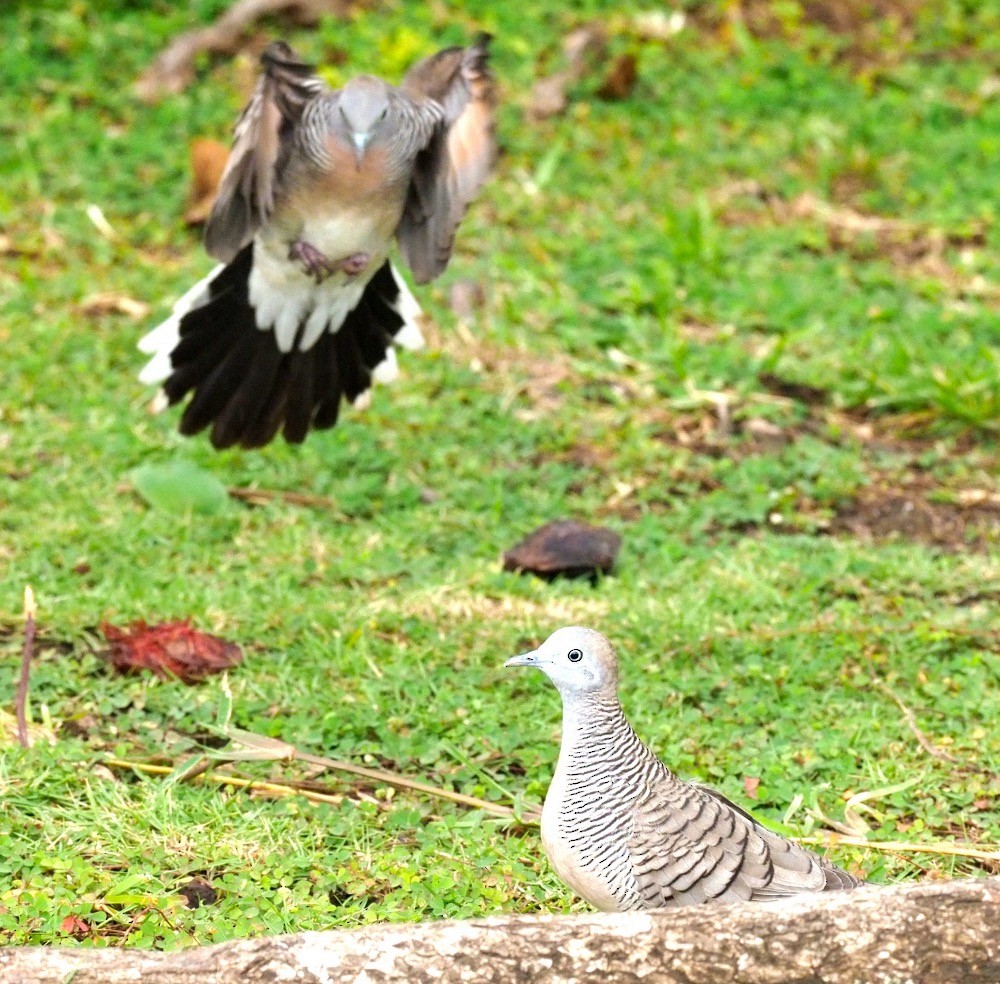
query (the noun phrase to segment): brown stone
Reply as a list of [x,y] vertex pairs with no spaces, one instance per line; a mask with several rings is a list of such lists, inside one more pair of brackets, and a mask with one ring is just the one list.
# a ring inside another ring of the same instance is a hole
[[540,527],[504,554],[503,565],[505,570],[532,573],[544,578],[595,576],[599,573],[608,573],[612,570],[621,546],[621,536],[612,530],[572,520],[561,520],[548,523]]

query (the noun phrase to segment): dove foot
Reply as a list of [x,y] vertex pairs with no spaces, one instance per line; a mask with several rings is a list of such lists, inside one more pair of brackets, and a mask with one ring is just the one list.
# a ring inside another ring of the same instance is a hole
[[307,274],[315,279],[316,283],[321,284],[327,277],[340,270],[349,276],[356,276],[368,266],[371,257],[366,253],[357,253],[340,260],[332,260],[311,244],[303,240],[296,240],[289,249],[289,259],[301,262]]
[[290,260],[296,260],[302,263],[307,274],[315,279],[318,285],[336,270],[336,265],[321,251],[304,240],[297,240],[292,244],[288,255]]
[[355,276],[363,271],[368,265],[371,259],[368,253],[360,252],[352,255],[340,261],[337,265],[340,270],[350,276]]

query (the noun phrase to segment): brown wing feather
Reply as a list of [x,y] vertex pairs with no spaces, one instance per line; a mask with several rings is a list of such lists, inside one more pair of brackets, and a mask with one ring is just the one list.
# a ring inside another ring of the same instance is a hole
[[325,83],[313,74],[313,67],[302,61],[286,42],[278,41],[268,46],[261,57],[263,71],[250,101],[243,111],[234,129],[233,145],[205,231],[205,245],[209,254],[223,262],[228,262],[249,242],[257,228],[269,217],[274,205],[275,185],[289,137],[309,102],[327,89]]
[[489,173],[496,154],[493,117],[495,84],[488,67],[489,35],[481,35],[470,48],[449,48],[417,64],[403,79],[400,88],[419,107],[437,110],[440,119],[426,147],[418,156],[397,236],[402,253],[418,282],[426,282],[441,274],[450,259],[455,231],[467,207]]
[[682,781],[671,775],[652,781],[636,806],[635,819],[628,849],[638,890],[650,906],[656,907],[716,901],[760,900],[858,885],[858,880],[791,841],[767,830],[747,813],[715,791]]

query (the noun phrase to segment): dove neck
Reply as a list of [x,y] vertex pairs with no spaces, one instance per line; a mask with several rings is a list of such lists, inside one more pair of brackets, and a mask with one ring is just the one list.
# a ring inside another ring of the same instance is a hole
[[563,717],[561,747],[561,757],[570,757],[575,753],[585,750],[589,753],[600,751],[621,754],[642,745],[626,719],[618,698],[614,693],[592,693],[588,694],[568,694],[563,696]]

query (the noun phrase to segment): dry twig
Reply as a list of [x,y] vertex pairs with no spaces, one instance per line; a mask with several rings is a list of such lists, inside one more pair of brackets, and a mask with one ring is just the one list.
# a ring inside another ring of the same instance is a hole
[[340,514],[335,500],[329,497],[305,493],[301,493],[285,490],[278,490],[258,489],[243,487],[230,487],[227,491],[231,497],[252,505],[260,505],[276,500],[286,502],[290,504],[327,510]]
[[[242,749],[227,753],[224,749],[214,756],[225,761],[268,760],[299,761],[350,774],[395,787],[450,801],[499,816],[530,822],[539,818],[536,810],[529,810],[520,815],[510,807],[439,787],[380,769],[372,769],[344,761],[305,753],[287,743],[233,728],[224,732]],[[303,788],[301,783],[289,784],[252,780],[241,777],[196,771],[190,775],[185,774],[183,778],[197,778],[216,783],[284,795],[302,794],[305,798],[321,802],[340,802],[338,797]],[[113,758],[104,761],[107,765],[119,768],[131,768],[152,774],[169,774],[176,771],[171,767],[134,762]]]
[[1000,849],[992,851],[984,850],[965,844],[953,844],[886,841],[870,841],[861,836],[823,833],[795,839],[802,844],[834,847],[844,845],[885,852],[902,852],[965,857],[1000,863]]
[[342,15],[349,6],[349,0],[238,0],[210,26],[181,33],[157,56],[135,84],[136,95],[144,102],[153,102],[163,96],[181,92],[194,79],[194,64],[198,55],[206,51],[218,54],[234,55],[240,48],[250,27],[261,18],[287,13],[297,24],[315,24],[323,15]]
[[960,764],[960,760],[945,750],[935,746],[918,726],[914,712],[907,706],[899,695],[884,681],[877,676],[873,676],[874,684],[892,699],[900,709],[908,726],[916,738],[922,749],[933,757],[952,763]]
[[[199,779],[219,785],[224,785],[281,796],[298,795],[315,802],[340,803],[344,797],[320,793],[314,790],[306,790],[289,785],[212,772],[197,771],[184,776],[188,779]],[[103,759],[103,764],[111,768],[128,769],[151,775],[169,775],[175,772],[175,767],[155,764],[135,762],[115,758]]]
[[23,748],[29,748],[31,744],[28,732],[27,717],[27,701],[30,667],[34,649],[36,607],[33,592],[30,586],[26,586],[24,592],[24,614],[25,618],[24,639],[20,672],[16,693],[15,708],[17,723],[17,735],[19,743]]

